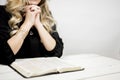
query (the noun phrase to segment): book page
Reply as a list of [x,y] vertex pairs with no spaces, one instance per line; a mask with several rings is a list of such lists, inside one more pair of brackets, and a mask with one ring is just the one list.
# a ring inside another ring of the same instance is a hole
[[58,72],[60,73],[65,72],[67,72],[70,71],[68,72],[72,71],[83,70],[85,69],[80,66],[76,65],[74,65],[70,64],[59,58],[55,58],[57,59],[51,62],[54,62],[51,64],[55,66],[53,67],[56,67]]
[[51,73],[57,72],[56,68],[52,65],[50,65],[51,62],[50,61],[52,60],[48,59],[46,61],[46,58],[39,58],[41,59],[37,58],[32,58],[30,59],[21,59],[16,61],[11,64],[12,69],[13,68],[21,74],[26,77],[28,77],[42,75],[46,74]]

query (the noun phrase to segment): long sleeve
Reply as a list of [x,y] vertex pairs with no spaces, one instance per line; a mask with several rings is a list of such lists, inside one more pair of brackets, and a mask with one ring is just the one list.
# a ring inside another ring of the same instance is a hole
[[8,65],[12,63],[15,59],[14,55],[10,47],[7,42],[8,39],[10,38],[9,33],[10,29],[7,22],[9,17],[7,13],[6,14],[5,10],[3,6],[0,6],[0,63],[3,64],[7,64]]

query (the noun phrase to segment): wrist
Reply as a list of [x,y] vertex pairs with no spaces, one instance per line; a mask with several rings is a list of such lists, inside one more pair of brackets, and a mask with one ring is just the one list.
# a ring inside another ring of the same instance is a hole
[[29,29],[30,28],[33,26],[32,22],[28,22],[26,20],[23,24],[23,26],[24,26]]
[[24,40],[27,35],[28,35],[29,31],[31,28],[30,24],[24,23],[20,26],[19,31],[18,29],[15,35],[15,36],[19,37],[19,38]]
[[29,23],[24,22],[21,26],[20,29],[20,30],[24,31],[29,32],[29,31],[33,25]]
[[38,28],[43,27],[42,23],[38,22],[38,23],[34,25],[37,29]]
[[20,30],[16,33],[15,37],[16,35],[19,39],[20,40],[24,40],[27,34],[27,33],[22,30]]

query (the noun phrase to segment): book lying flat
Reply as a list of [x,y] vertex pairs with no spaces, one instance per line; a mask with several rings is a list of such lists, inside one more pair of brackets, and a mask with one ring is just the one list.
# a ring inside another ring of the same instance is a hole
[[82,68],[82,67],[70,64],[64,61],[60,58],[54,57],[44,57],[40,58],[34,58],[20,59],[17,60],[10,65],[11,68],[12,66],[12,68],[23,76],[27,78],[30,77],[40,76],[53,73],[59,73],[68,72],[75,71],[84,70],[84,68]]

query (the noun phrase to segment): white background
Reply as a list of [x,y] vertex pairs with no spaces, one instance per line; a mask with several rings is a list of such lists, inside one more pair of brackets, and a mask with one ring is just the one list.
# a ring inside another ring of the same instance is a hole
[[[120,0],[50,0],[49,5],[53,15],[57,22],[57,28],[59,33],[63,40],[64,44],[64,55],[76,54],[89,53],[97,53],[102,55],[109,56],[115,58],[120,59]],[[0,4],[4,4],[4,1],[2,0],[2,1],[0,0]]]

